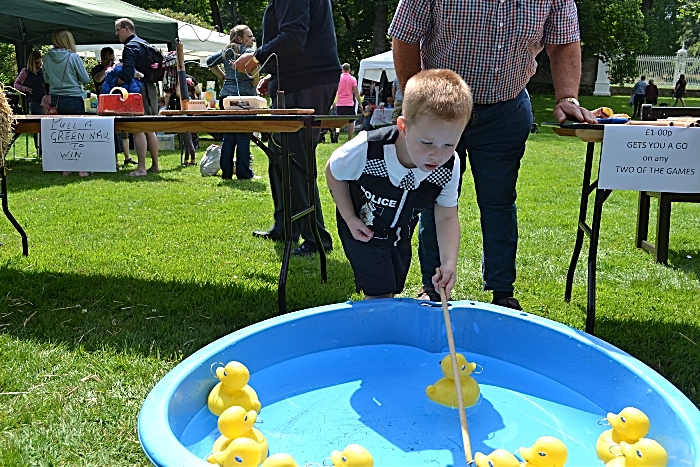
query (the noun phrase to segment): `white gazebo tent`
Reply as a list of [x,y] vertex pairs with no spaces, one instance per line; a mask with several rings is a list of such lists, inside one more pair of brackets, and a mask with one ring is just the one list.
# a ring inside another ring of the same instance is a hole
[[[388,81],[391,82],[396,78],[393,59],[393,52],[390,50],[377,55],[360,60],[360,65],[358,73],[358,84],[361,90],[362,88],[363,79],[380,82],[383,71],[384,72]],[[379,102],[377,94],[375,102]],[[376,92],[378,95],[379,91],[377,86]]]
[[[180,21],[177,20],[179,40],[183,45],[185,61],[196,61],[205,67],[205,61],[208,56],[226,47],[229,42],[229,35],[209,30],[205,28]],[[93,57],[99,60],[101,48],[109,46],[114,49],[116,58],[120,59],[124,44],[118,43],[112,44],[101,44],[81,45],[77,46],[78,54],[83,57]],[[167,51],[167,45],[163,44],[152,44],[162,50]]]
[[393,52],[390,50],[375,56],[366,58],[360,61],[360,65],[358,73],[358,83],[362,84],[362,79],[366,79],[379,82],[381,78],[382,72],[386,72],[387,79],[390,81],[394,80],[396,75],[394,69]]

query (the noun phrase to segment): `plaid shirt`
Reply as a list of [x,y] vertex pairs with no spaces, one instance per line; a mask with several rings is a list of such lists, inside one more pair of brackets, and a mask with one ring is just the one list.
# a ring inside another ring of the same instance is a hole
[[535,58],[546,44],[567,44],[580,40],[577,12],[574,0],[400,0],[389,30],[389,35],[406,43],[421,43],[421,59],[423,69],[447,68],[459,73],[472,89],[475,104],[489,104],[513,99],[524,89],[531,76],[535,74],[537,64]]

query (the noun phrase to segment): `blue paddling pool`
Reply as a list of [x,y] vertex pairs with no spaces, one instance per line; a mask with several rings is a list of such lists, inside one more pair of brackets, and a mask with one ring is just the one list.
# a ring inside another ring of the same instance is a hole
[[[256,427],[267,437],[270,454],[284,452],[292,455],[299,465],[323,461],[334,451],[356,442],[371,451],[376,466],[465,466],[458,412],[428,400],[424,390],[443,376],[438,362],[449,353],[441,306],[408,299],[390,299],[332,305],[295,312],[249,326],[211,343],[180,363],[155,386],[144,402],[138,421],[139,439],[149,460],[156,466],[211,466],[205,460],[219,434],[216,417],[207,409],[207,396],[218,380],[211,374],[212,363],[236,360],[246,364],[251,374],[249,385],[255,389],[263,406]],[[478,404],[466,410],[473,452],[489,453],[498,447],[511,451],[534,444],[539,436],[553,436],[565,442],[569,453],[567,467],[604,465],[596,457],[595,442],[606,428],[597,423],[609,412],[617,413],[629,405],[643,410],[652,422],[648,437],[657,441],[668,451],[668,466],[700,466],[700,411],[679,390],[647,366],[622,351],[590,335],[546,319],[484,303],[462,301],[452,303],[450,313],[457,351],[484,368],[476,377],[482,392]]]

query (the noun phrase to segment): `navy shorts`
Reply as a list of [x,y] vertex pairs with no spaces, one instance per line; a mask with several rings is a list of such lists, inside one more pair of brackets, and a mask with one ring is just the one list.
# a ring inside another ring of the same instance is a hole
[[376,296],[391,294],[398,294],[403,291],[410,265],[412,253],[412,246],[410,241],[404,241],[395,246],[391,243],[386,244],[372,241],[365,243],[341,234],[341,240],[344,251],[351,264],[354,274],[357,293],[363,291],[365,295]]
[[353,116],[357,115],[355,109],[354,105],[352,106],[338,106],[336,107],[337,113],[337,115],[349,116]]

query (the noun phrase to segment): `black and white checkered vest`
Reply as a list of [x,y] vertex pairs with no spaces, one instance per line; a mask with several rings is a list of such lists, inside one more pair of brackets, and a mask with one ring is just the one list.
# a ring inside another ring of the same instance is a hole
[[[397,126],[389,126],[368,132],[367,137],[368,141],[367,158],[364,170],[358,180],[349,182],[350,192],[355,212],[361,220],[375,232],[371,242],[385,242],[396,243],[410,240],[418,220],[418,214],[425,208],[435,203],[445,185],[451,180],[454,161],[454,155],[443,165],[435,170],[418,185],[411,171],[401,181],[398,187],[391,183],[384,155],[384,145],[394,145],[398,136]],[[346,224],[337,212],[339,235],[352,237]]]

